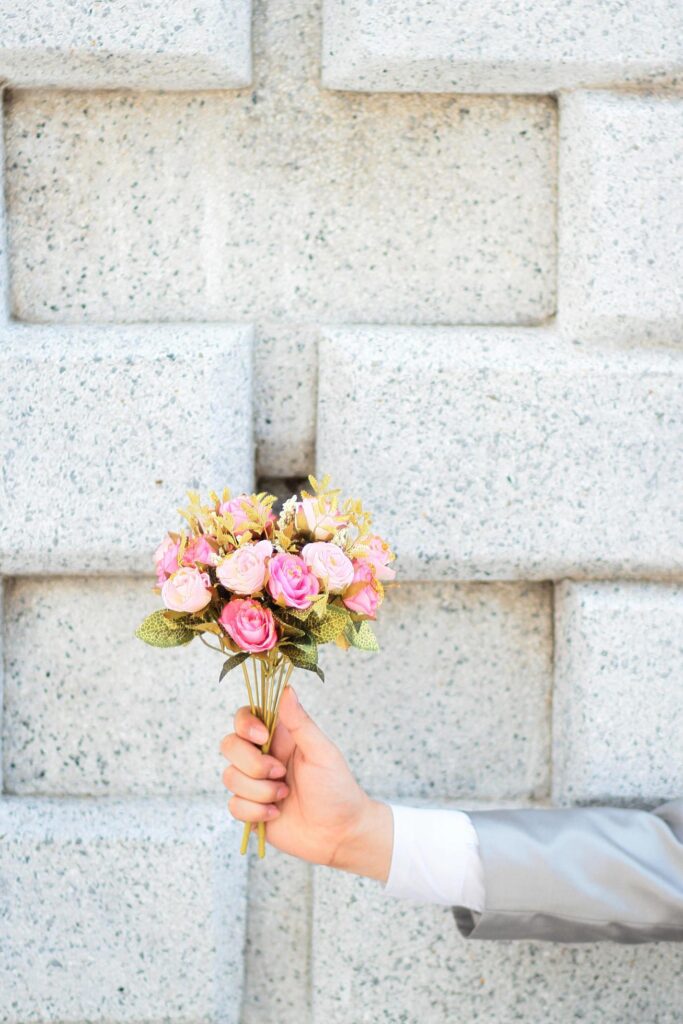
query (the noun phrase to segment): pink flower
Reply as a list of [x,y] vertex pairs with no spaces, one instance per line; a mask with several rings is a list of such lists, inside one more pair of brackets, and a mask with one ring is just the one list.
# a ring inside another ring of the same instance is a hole
[[340,593],[350,585],[354,576],[354,568],[351,561],[338,545],[321,541],[307,544],[303,547],[301,554],[306,563],[316,576],[328,589],[331,594]]
[[233,519],[233,531],[237,536],[249,529],[249,522],[250,518],[248,509],[252,509],[255,513],[251,519],[265,519],[266,523],[275,522],[277,517],[261,503],[255,500],[253,495],[243,494],[220,504],[218,513],[222,515],[229,514]]
[[182,560],[184,565],[193,565],[197,562],[207,565],[215,565],[217,561],[217,554],[208,539],[203,534],[192,538],[188,542],[184,552]]
[[342,600],[345,606],[351,610],[375,619],[377,608],[380,602],[380,594],[372,564],[366,559],[354,559],[353,563],[354,569],[354,578],[347,594],[342,596]]
[[162,599],[167,608],[175,611],[193,613],[203,609],[209,602],[212,596],[210,580],[208,574],[200,572],[197,568],[186,567],[180,569],[167,579],[163,585],[161,593]]
[[179,542],[174,540],[168,533],[155,551],[154,558],[158,585],[160,586],[166,581],[171,574],[177,571],[179,567],[177,558],[179,549]]
[[270,541],[263,540],[253,544],[245,544],[227,556],[219,565],[216,573],[221,584],[234,593],[245,595],[251,595],[261,590],[264,584],[266,572],[266,561],[272,554],[273,549]]
[[329,499],[316,497],[304,499],[297,504],[295,516],[296,528],[302,532],[309,532],[314,541],[328,541],[342,528],[348,523],[345,517],[333,511]]
[[271,610],[255,600],[234,598],[224,606],[218,621],[233,640],[243,651],[262,652],[272,649],[277,643],[277,633],[274,617]]
[[276,603],[282,606],[303,609],[308,608],[319,591],[319,581],[315,575],[300,556],[282,553],[272,558],[268,566],[269,574],[267,586],[270,593]]
[[366,556],[367,560],[373,565],[377,579],[381,581],[389,581],[395,578],[396,572],[388,566],[388,562],[394,559],[394,555],[385,540],[378,535],[374,535],[370,539]]

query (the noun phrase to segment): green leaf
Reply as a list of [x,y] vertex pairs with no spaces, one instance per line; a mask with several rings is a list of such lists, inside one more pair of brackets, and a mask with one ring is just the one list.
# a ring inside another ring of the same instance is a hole
[[169,619],[166,615],[164,610],[160,609],[148,616],[140,625],[135,632],[135,636],[152,646],[160,648],[166,648],[184,645],[190,642],[195,636],[194,630],[189,629],[179,618]]
[[288,657],[296,667],[311,668],[317,664],[317,645],[314,640],[307,638],[304,640],[300,640],[286,643],[280,647],[281,653]]
[[303,655],[301,651],[290,645],[285,645],[280,648],[282,654],[289,658],[295,667],[308,671],[314,672],[324,683],[325,680],[324,673],[317,663],[317,655],[315,660],[311,660]]
[[227,673],[231,671],[239,665],[250,656],[248,652],[241,652],[233,655],[225,661],[221,670],[219,678],[219,682],[223,680]]
[[325,592],[313,602],[309,609],[310,614],[311,614],[319,619],[323,619],[326,614],[328,606],[328,594]]
[[344,634],[352,646],[358,649],[371,652],[376,652],[380,649],[376,638],[371,626],[366,620],[356,626],[352,624],[347,627]]
[[318,643],[322,644],[333,641],[344,632],[347,627],[351,625],[350,617],[347,610],[337,605],[328,605],[327,614],[318,622],[312,623],[309,627],[311,633]]

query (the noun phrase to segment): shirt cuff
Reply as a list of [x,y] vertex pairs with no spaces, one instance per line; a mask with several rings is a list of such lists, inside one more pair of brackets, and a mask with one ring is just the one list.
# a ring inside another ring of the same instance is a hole
[[389,895],[420,902],[464,907],[475,912],[482,912],[485,904],[484,875],[477,834],[469,816],[462,811],[443,809],[417,808],[389,804],[393,817],[393,847],[390,871],[383,890]]

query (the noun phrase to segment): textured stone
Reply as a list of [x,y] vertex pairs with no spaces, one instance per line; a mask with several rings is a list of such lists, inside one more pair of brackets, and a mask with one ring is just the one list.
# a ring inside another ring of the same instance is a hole
[[[574,94],[562,98],[560,182],[560,221],[559,322],[566,335],[587,340],[670,343],[683,341],[683,292],[680,269],[683,252],[683,200],[680,193],[683,176],[683,98],[601,93]],[[677,6],[683,17],[683,4]]]
[[529,0],[514,4],[499,0],[483,3],[474,0],[392,0],[381,4],[371,0],[324,0],[322,83],[329,88],[357,90],[498,93],[545,93],[562,89],[630,83],[674,83],[683,72],[683,12],[679,0],[627,0],[617,5],[597,5],[590,0]]
[[7,792],[25,794],[186,794],[204,792],[222,793],[221,773],[225,763],[218,753],[220,740],[231,728],[232,714],[244,701],[242,674],[218,682],[222,659],[196,639],[186,648],[159,651],[144,644],[132,634],[143,617],[161,604],[151,590],[152,580],[72,577],[48,580],[23,578],[8,585],[4,735],[5,788]]
[[295,685],[305,705],[345,753],[360,783],[376,796],[505,798],[544,794],[549,785],[549,703],[552,668],[550,590],[542,584],[408,584],[389,590],[375,627],[382,650],[377,655],[326,647],[321,658],[327,681],[323,688],[314,677],[299,678]]
[[0,340],[0,372],[5,385],[0,394],[0,420],[4,465],[0,491],[0,568],[4,573],[150,571],[152,554],[164,531],[178,524],[177,510],[188,488],[224,487],[251,488],[253,468],[251,412],[251,327],[218,324],[75,328],[11,328]]
[[408,1024],[441,1024],[445,1021],[485,1021],[489,1024],[508,1024],[516,1020],[562,1024],[583,1019],[607,1024],[640,1024],[644,1021],[680,1024],[680,992],[683,984],[683,947],[674,943],[646,944],[638,947],[604,943],[574,945],[546,943],[466,941],[459,936],[450,909],[389,899],[376,882],[316,868],[313,944],[313,1019],[331,1024],[373,1024],[380,1021]]
[[683,358],[674,349],[632,350],[566,343],[545,330],[407,328],[358,325],[326,328],[320,358],[317,472],[331,471],[342,490],[362,498],[374,515],[376,528],[396,546],[403,579],[453,577],[542,579],[581,575],[667,575],[683,569],[683,533],[681,518],[683,419]]
[[51,86],[80,89],[129,87],[147,89],[202,89],[234,87],[247,85],[251,78],[250,0],[206,0],[192,8],[183,0],[115,0],[106,3],[89,0],[37,0],[19,5],[12,0],[1,0],[2,40],[0,46],[0,77],[17,87]]
[[325,321],[538,323],[555,312],[556,105],[546,98],[334,94],[319,87],[320,14],[315,0],[297,0],[288,4],[259,4],[255,24],[255,86],[233,93],[185,95],[33,92],[12,93],[8,104],[7,153],[13,313],[19,320],[61,322],[73,321],[247,320],[256,324],[258,467],[262,476],[310,472],[314,438],[316,326]]
[[245,958],[245,994],[240,1024],[263,1024],[270,1021],[279,1024],[303,1024],[310,1021],[310,967],[312,892],[312,869],[310,865],[286,856],[269,846],[265,861],[251,860],[249,879],[249,909]]
[[73,1021],[116,1022],[206,1021],[237,1024],[242,990],[242,954],[245,925],[245,860],[239,856],[239,830],[214,803],[187,804],[179,801],[62,801],[5,799],[0,802],[0,921],[0,1017],[8,1024]]
[[683,587],[648,583],[564,582],[556,590],[556,682],[554,696],[554,763],[553,782],[556,798],[567,802],[657,803],[678,797],[683,791],[683,763],[680,755],[683,736],[683,705],[680,688],[683,671]]

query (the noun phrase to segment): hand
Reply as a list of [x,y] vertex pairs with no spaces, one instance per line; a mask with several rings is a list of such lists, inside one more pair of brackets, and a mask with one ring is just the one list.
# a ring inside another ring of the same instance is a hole
[[239,821],[266,821],[266,838],[269,843],[286,853],[313,863],[331,866],[384,881],[388,878],[393,841],[393,820],[391,810],[387,805],[371,799],[355,781],[340,750],[326,737],[301,706],[292,688],[288,686],[282,696],[278,722],[268,756],[262,753],[259,746],[267,740],[266,726],[245,707],[240,708],[234,719],[235,732],[226,736],[221,743],[221,753],[231,762],[223,774],[224,785],[234,794],[229,803],[230,812]]

